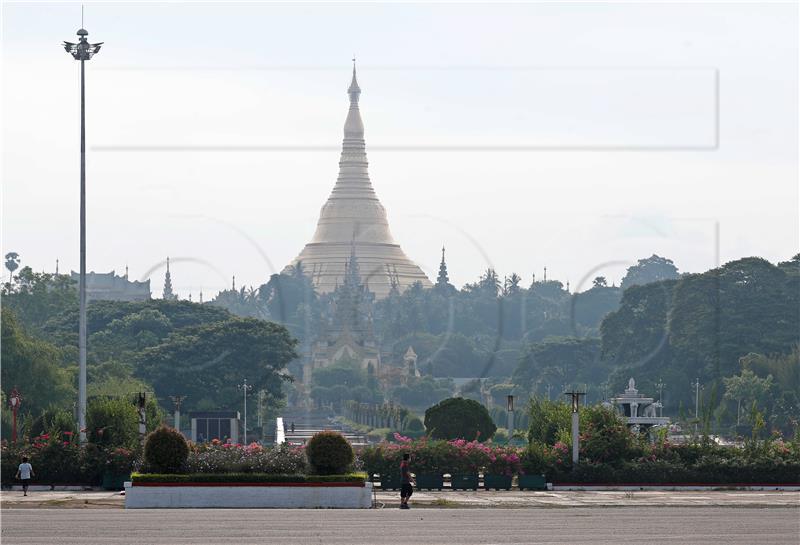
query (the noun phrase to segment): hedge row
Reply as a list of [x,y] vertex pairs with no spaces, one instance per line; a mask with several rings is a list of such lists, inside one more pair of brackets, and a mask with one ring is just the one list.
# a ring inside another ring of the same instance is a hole
[[226,482],[269,483],[362,483],[366,481],[367,475],[363,473],[354,473],[338,475],[294,475],[251,473],[231,473],[217,474],[207,473],[185,474],[175,474],[133,473],[132,482],[149,483],[222,483]]
[[555,483],[602,483],[617,484],[632,483],[655,484],[800,484],[800,462],[778,462],[766,463],[762,462],[738,463],[719,461],[687,467],[667,462],[657,461],[645,463],[636,463],[628,462],[617,466],[601,463],[581,463],[570,471],[548,471],[548,479]]

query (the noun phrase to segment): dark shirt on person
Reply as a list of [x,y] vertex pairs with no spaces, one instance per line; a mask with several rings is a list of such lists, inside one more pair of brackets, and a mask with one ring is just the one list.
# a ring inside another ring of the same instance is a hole
[[409,465],[408,461],[403,460],[400,465],[401,479],[401,484],[410,484],[411,480],[411,477],[409,469]]

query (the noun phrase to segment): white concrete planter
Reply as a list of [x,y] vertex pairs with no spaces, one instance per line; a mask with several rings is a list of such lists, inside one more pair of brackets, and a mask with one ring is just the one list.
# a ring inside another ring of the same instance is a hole
[[125,482],[125,505],[126,509],[141,508],[349,508],[370,508],[372,504],[372,483],[349,483],[279,484],[258,483],[254,484],[233,483],[229,485],[223,483],[217,484],[201,483],[196,484],[134,485],[130,482]]

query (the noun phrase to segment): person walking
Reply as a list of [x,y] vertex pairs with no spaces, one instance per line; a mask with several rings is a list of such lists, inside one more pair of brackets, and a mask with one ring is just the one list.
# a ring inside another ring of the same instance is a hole
[[400,466],[401,478],[401,498],[400,509],[410,509],[408,502],[409,499],[413,493],[413,480],[410,471],[410,453],[404,453]]
[[32,476],[35,476],[33,469],[26,456],[22,456],[22,463],[18,467],[16,478],[21,479],[24,495],[27,496],[28,487]]

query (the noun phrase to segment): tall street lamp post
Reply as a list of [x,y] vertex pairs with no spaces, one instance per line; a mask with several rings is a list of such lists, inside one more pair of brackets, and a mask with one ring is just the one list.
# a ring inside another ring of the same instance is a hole
[[186,399],[186,395],[174,395],[169,397],[174,405],[174,428],[180,433],[180,421],[181,415],[180,411],[182,402]]
[[242,444],[247,445],[247,396],[248,392],[252,390],[253,386],[248,384],[246,377],[243,381],[243,384],[237,385],[238,388],[243,391],[244,401],[244,438]]
[[82,28],[77,31],[79,43],[64,42],[62,47],[76,59],[80,61],[81,126],[80,131],[80,264],[79,287],[79,388],[78,421],[81,443],[86,443],[86,351],[87,347],[86,308],[86,231],[85,168],[85,88],[84,63],[99,51],[103,42],[91,44],[87,41],[88,32]]
[[514,396],[509,394],[507,397],[507,406],[508,428],[508,438],[509,446],[512,442],[514,430]]
[[584,396],[586,392],[574,391],[564,392],[564,395],[571,396],[572,428],[572,459],[573,467],[578,464],[579,456],[579,420],[580,396]]
[[665,385],[661,379],[659,379],[659,381],[656,385],[658,389],[659,393],[659,417],[663,417],[663,389]]

